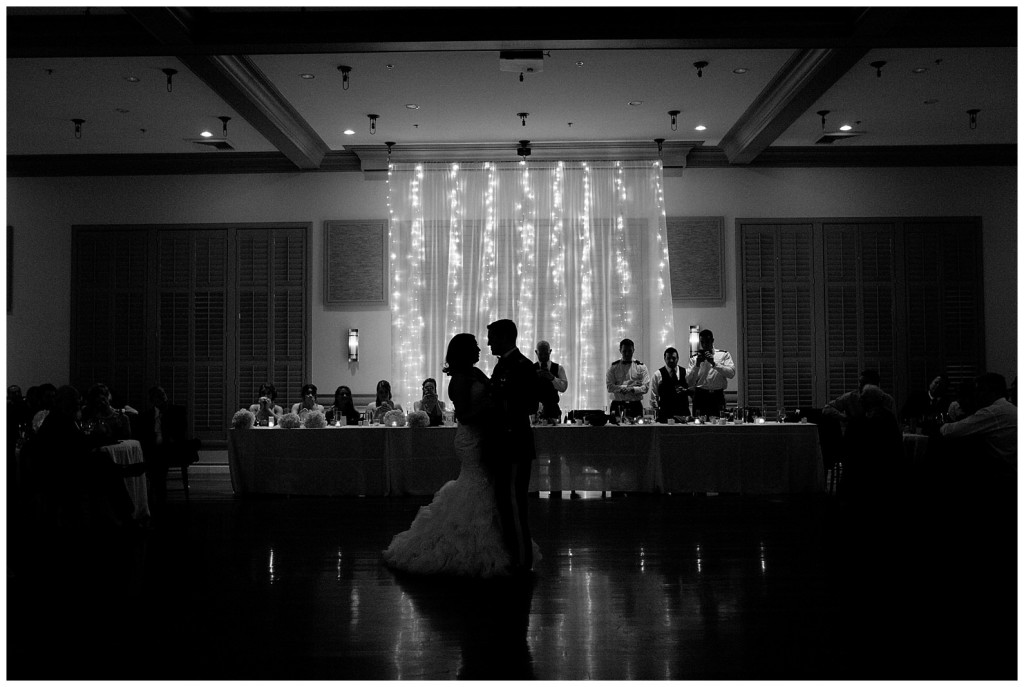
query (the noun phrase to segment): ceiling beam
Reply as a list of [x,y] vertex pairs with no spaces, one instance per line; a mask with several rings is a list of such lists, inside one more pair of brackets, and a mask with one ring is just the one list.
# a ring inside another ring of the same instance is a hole
[[721,140],[719,144],[732,164],[748,164],[777,139],[871,49],[871,43],[877,42],[878,37],[886,35],[906,18],[907,9],[864,10],[859,19],[854,33],[863,38],[863,45],[848,47],[822,47],[797,49]]
[[[222,99],[300,169],[317,169],[330,149],[314,130],[249,57],[242,55],[218,55],[184,54],[176,57],[201,79]],[[188,9],[138,7],[125,10],[161,42],[170,45],[181,45],[191,42],[196,32],[194,19]]]
[[163,8],[129,7],[107,13],[72,12],[57,14],[30,7],[7,7],[7,58],[207,54],[274,54],[533,49],[791,49],[833,47],[1017,47],[1016,7],[927,7],[887,8],[904,14],[885,34],[870,35],[860,30],[865,9],[853,7],[588,7],[583,12],[577,7],[466,7],[276,7],[270,8],[216,7]]

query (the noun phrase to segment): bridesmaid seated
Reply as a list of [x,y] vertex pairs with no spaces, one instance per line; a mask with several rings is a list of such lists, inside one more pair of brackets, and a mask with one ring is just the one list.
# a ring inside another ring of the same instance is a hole
[[343,385],[336,388],[333,405],[327,409],[326,418],[328,424],[334,424],[335,422],[342,421],[348,425],[358,425],[361,416],[353,404],[352,392],[348,386]]
[[267,425],[270,418],[274,419],[276,423],[280,418],[283,413],[281,406],[275,404],[277,394],[275,385],[269,382],[260,385],[258,392],[259,397],[256,403],[252,404],[249,409],[255,416],[255,421],[257,425]]
[[404,410],[401,405],[394,402],[392,398],[391,387],[390,383],[386,380],[380,380],[377,385],[375,401],[369,403],[366,408],[367,415],[375,420],[380,420],[390,410]]
[[422,399],[415,401],[413,407],[414,411],[425,411],[430,419],[430,426],[439,426],[443,424],[443,413],[445,409],[445,404],[437,398],[436,380],[432,378],[428,378],[422,382]]
[[316,402],[317,388],[314,384],[308,383],[301,387],[301,401],[294,404],[291,409],[291,413],[301,416],[311,411],[318,411],[324,414],[324,407]]

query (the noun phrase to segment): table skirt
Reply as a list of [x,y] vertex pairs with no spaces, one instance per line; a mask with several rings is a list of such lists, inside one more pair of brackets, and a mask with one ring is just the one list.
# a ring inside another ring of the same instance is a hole
[[[537,458],[532,470],[531,491],[715,492],[753,494],[813,493],[824,491],[824,471],[815,424],[768,424],[760,425],[546,426],[534,428]],[[458,474],[459,466],[453,447],[455,427],[410,428],[352,427],[313,429],[262,428],[230,431],[229,460],[233,490],[237,493],[309,495],[430,495]]]

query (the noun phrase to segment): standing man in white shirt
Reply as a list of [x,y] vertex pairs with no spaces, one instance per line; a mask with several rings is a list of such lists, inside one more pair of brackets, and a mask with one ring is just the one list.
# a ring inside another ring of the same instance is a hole
[[734,378],[736,373],[734,363],[728,351],[714,348],[714,337],[711,330],[705,329],[699,333],[699,348],[695,355],[690,357],[686,380],[693,395],[693,415],[698,416],[706,415],[717,417],[725,405],[724,393],[728,385],[728,380]]
[[535,351],[538,361],[535,365],[541,391],[540,402],[542,406],[539,412],[542,418],[547,419],[559,420],[562,416],[559,402],[559,395],[567,390],[567,377],[564,367],[550,360],[551,348],[549,342],[542,340],[537,343]]
[[633,359],[635,344],[628,338],[621,341],[619,347],[621,359],[612,363],[606,374],[606,387],[608,392],[612,394],[613,400],[610,406],[610,413],[614,415],[621,410],[624,415],[634,417],[643,416],[642,400],[650,388],[650,377],[647,367],[642,362]]

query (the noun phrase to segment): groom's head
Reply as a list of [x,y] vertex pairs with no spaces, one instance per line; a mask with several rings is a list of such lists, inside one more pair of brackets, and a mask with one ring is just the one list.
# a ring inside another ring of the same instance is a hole
[[487,326],[488,340],[488,345],[493,355],[500,356],[515,347],[518,333],[516,325],[511,319],[502,319],[491,323]]

